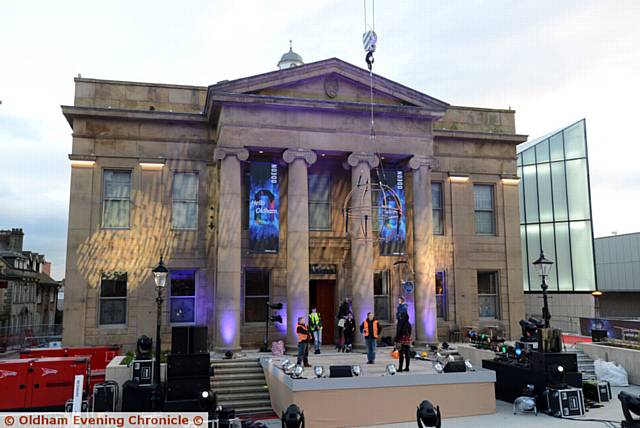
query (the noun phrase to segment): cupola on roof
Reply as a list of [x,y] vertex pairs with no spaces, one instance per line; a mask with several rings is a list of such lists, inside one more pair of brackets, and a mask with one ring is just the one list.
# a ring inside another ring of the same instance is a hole
[[284,69],[298,66],[304,64],[302,57],[297,53],[293,52],[292,47],[292,40],[290,40],[290,47],[289,51],[282,55],[280,60],[277,65],[280,70]]

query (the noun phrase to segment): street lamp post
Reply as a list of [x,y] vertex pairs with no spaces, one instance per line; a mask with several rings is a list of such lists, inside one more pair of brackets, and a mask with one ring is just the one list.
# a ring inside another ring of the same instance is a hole
[[547,296],[548,285],[545,281],[554,262],[548,259],[544,256],[544,252],[541,250],[540,256],[533,264],[542,280],[541,286],[543,294],[543,311],[544,327],[549,329],[550,325],[550,320],[551,316],[548,305],[548,294]]
[[156,341],[155,354],[153,378],[152,407],[153,411],[160,411],[161,395],[161,379],[160,375],[161,365],[160,359],[161,349],[161,315],[163,299],[162,292],[166,285],[166,281],[168,276],[168,269],[164,266],[163,257],[161,256],[158,266],[152,270],[157,292],[156,302],[157,306]]

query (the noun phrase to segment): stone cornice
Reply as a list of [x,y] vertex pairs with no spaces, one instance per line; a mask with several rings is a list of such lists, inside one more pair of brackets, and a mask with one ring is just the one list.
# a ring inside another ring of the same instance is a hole
[[361,163],[368,163],[370,168],[375,168],[379,165],[380,161],[377,155],[373,153],[359,152],[358,153],[354,152],[349,155],[347,159],[347,164],[352,168],[357,166]]
[[72,128],[73,126],[73,120],[78,118],[110,119],[156,121],[175,123],[206,124],[206,118],[203,114],[195,113],[191,113],[143,110],[108,108],[69,106],[62,105],[61,107],[63,114]]
[[438,160],[432,156],[419,155],[415,155],[409,159],[409,167],[415,170],[425,166],[431,170],[437,168],[438,164]]
[[283,154],[283,158],[286,163],[292,163],[296,159],[301,159],[305,160],[308,165],[314,164],[317,160],[317,156],[315,152],[308,149],[299,148],[297,149],[289,149],[285,150]]
[[217,146],[214,151],[214,160],[222,160],[229,156],[235,156],[241,161],[245,161],[249,158],[249,154],[248,150],[242,147],[233,147]]
[[528,135],[518,134],[505,134],[485,132],[469,131],[465,131],[433,128],[433,137],[443,139],[445,138],[450,139],[465,139],[501,142],[515,144],[520,144],[527,141]]

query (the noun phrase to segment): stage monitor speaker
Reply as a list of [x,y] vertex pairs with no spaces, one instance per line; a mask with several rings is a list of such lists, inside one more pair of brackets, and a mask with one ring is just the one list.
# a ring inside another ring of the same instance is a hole
[[134,381],[127,381],[123,384],[122,403],[122,412],[137,412],[152,411],[152,406],[151,399],[153,390],[153,386],[141,385]]
[[208,352],[208,341],[207,343],[208,330],[206,326],[188,326],[184,327],[172,327],[172,343],[171,350],[172,354],[187,354]]
[[209,377],[210,359],[210,353],[198,353],[196,354],[169,354],[167,357],[167,375],[170,380],[174,378],[183,377]]
[[455,360],[453,361],[448,361],[443,370],[446,373],[462,372],[466,372],[466,368],[465,361],[463,360]]
[[353,376],[351,366],[347,365],[338,365],[334,366],[330,366],[329,368],[330,376],[328,377],[332,378],[351,377]]
[[169,379],[167,383],[167,393],[166,400],[179,400],[200,399],[202,391],[209,391],[211,387],[210,384],[210,378],[208,377],[193,377],[189,378],[185,377],[176,379]]
[[204,411],[203,407],[200,399],[188,399],[186,400],[168,400],[164,402],[163,411],[166,412],[200,412]]

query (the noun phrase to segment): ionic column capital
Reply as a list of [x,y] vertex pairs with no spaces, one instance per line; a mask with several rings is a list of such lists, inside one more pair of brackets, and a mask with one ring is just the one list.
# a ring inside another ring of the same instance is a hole
[[431,156],[419,155],[415,155],[409,159],[409,167],[414,170],[418,169],[424,166],[428,167],[431,170],[438,166],[438,160]]
[[317,157],[316,153],[312,150],[301,148],[295,149],[288,149],[284,151],[283,156],[283,160],[287,163],[291,163],[298,159],[304,159],[308,166],[313,164],[317,161]]
[[229,156],[236,156],[238,160],[242,161],[246,161],[249,157],[249,153],[247,149],[243,147],[233,147],[217,146],[214,151],[214,160],[222,160]]
[[368,163],[370,169],[375,168],[379,165],[380,161],[377,155],[372,153],[360,152],[354,152],[349,155],[347,159],[347,164],[352,168],[357,166],[361,163]]

